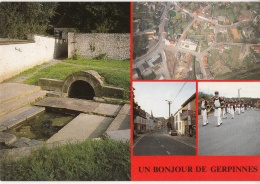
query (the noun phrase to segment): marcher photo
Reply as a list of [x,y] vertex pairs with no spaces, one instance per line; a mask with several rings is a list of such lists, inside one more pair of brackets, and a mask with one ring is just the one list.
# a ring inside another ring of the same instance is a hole
[[199,155],[260,155],[260,136],[259,132],[260,128],[260,82],[198,82],[198,109],[199,116],[198,120],[199,138]]

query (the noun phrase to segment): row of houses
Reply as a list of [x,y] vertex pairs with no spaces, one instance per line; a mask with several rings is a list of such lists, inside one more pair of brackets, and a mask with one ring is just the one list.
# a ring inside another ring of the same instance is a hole
[[133,114],[134,118],[134,131],[137,133],[141,134],[149,132],[154,130],[158,130],[166,127],[167,126],[167,122],[165,118],[163,117],[154,117],[152,113],[150,114],[141,108],[138,104],[134,102]]

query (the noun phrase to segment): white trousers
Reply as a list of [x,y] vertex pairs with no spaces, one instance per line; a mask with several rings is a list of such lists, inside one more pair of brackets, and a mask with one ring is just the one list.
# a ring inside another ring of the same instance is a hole
[[214,116],[218,117],[217,118],[217,125],[220,125],[222,123],[221,114],[221,108],[216,108],[214,112]]
[[206,110],[201,110],[201,114],[203,119],[203,125],[206,125],[208,122],[207,114],[207,110],[205,109]]
[[234,119],[234,117],[235,113],[233,108],[231,108],[230,113],[231,114],[233,119]]
[[242,113],[244,113],[244,107],[242,107],[241,110]]
[[227,107],[227,113],[230,113],[230,107]]
[[225,118],[226,118],[226,111],[224,107],[222,110],[222,117]]
[[240,108],[236,108],[238,109],[238,113],[240,116],[241,110]]

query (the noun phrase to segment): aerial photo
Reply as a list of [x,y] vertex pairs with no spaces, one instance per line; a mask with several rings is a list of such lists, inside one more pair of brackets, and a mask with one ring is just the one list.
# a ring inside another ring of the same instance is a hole
[[152,80],[177,79],[194,80],[207,79],[211,80],[218,79],[244,79],[249,80],[260,79],[260,3],[258,2],[133,2],[133,9],[133,79],[138,80]]

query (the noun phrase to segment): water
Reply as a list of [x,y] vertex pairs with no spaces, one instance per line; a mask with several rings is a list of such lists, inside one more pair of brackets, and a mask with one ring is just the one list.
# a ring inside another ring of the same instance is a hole
[[30,139],[34,139],[44,141],[48,140],[51,137],[67,124],[78,115],[74,113],[63,114],[65,113],[60,113],[62,110],[57,111],[53,112],[53,110],[47,109],[45,110],[47,111],[38,114],[33,117],[26,120],[17,126],[11,128],[6,131],[5,132],[13,134],[17,136],[18,137],[25,137]]

